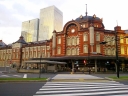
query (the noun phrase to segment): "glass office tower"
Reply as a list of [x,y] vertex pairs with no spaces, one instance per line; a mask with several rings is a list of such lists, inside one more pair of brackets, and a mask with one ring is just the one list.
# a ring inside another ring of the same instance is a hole
[[39,41],[42,40],[47,40],[51,38],[52,36],[53,29],[54,30],[58,31],[56,32],[62,31],[63,23],[63,14],[59,9],[54,6],[49,6],[51,7],[44,8],[40,10],[40,16],[39,31]]
[[24,38],[26,42],[31,42],[38,41],[38,37],[39,27],[39,19],[37,18],[35,19],[30,20],[23,22],[22,23],[22,30],[21,34]]

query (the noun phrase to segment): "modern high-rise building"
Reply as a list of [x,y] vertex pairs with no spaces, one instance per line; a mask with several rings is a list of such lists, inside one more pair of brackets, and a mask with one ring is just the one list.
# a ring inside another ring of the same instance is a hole
[[24,38],[26,42],[31,42],[38,41],[38,37],[39,27],[39,19],[37,18],[35,19],[30,20],[23,22],[22,23],[22,30],[21,34]]
[[63,14],[59,9],[54,6],[49,6],[51,7],[44,8],[40,10],[40,16],[39,31],[39,40],[47,40],[51,38],[52,37],[52,33],[55,29],[57,32],[62,31],[63,23]]

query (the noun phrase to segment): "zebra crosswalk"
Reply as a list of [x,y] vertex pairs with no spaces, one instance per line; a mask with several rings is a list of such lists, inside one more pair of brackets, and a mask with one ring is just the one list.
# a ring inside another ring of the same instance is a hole
[[128,96],[128,85],[125,85],[118,82],[113,81],[110,81],[106,82],[48,82],[37,91],[34,96],[97,96],[95,95],[100,96]]

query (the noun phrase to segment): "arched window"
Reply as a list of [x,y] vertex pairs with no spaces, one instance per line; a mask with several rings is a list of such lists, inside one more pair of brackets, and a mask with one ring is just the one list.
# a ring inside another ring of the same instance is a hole
[[73,56],[74,54],[75,56],[76,52],[75,47],[74,49],[73,47],[71,51]]
[[108,55],[108,49],[105,49],[105,55]]
[[114,35],[111,39],[111,45],[115,45],[115,38]]
[[107,40],[108,43],[105,43],[109,45],[111,44],[110,37],[108,37]]
[[74,45],[77,45],[77,37],[74,37]]
[[72,45],[75,45],[75,39],[76,38],[72,37]]
[[69,41],[69,45],[72,45],[72,38],[70,38]]
[[76,40],[78,41],[76,41],[78,46],[79,44],[79,38],[78,36]]
[[79,48],[76,48],[76,55],[79,55]]
[[71,45],[70,44],[69,41],[70,43],[70,38],[68,36],[67,41],[67,45]]
[[71,55],[71,50],[69,49],[67,49],[66,53],[67,55]]
[[111,55],[111,50],[112,49],[108,48],[108,55]]
[[112,48],[111,53],[113,55],[115,55],[115,48]]

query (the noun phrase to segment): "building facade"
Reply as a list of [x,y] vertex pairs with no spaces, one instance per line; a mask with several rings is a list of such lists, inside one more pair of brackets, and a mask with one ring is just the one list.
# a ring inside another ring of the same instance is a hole
[[[116,71],[116,62],[115,64],[116,58],[116,48],[118,51],[119,60],[120,66],[120,70],[128,70],[128,59],[127,61],[128,55],[128,38],[123,38],[127,36],[128,36],[128,34],[124,32],[126,31],[121,29],[121,26],[118,26],[114,27],[114,30],[105,30],[105,28],[102,19],[98,17],[94,14],[93,16],[82,16],[82,15],[74,20],[67,22],[64,26],[62,31],[55,31],[57,30],[52,31],[52,38],[48,40],[33,42],[27,44],[23,43],[25,42],[22,36],[21,36],[19,40],[14,43],[10,46],[1,47],[0,52],[0,66],[5,66],[5,63],[6,65],[8,60],[9,62],[8,63],[13,64],[15,64],[23,68],[28,68],[25,66],[28,66],[33,69],[37,69],[39,68],[38,64],[26,64],[25,61],[30,60],[46,60],[63,61],[68,63],[65,65],[59,65],[55,68],[62,71],[66,70],[66,71],[70,70],[74,68],[79,69],[80,71],[84,69],[87,72],[88,68],[92,68],[92,70],[96,72],[101,71]],[[52,65],[44,64],[41,67],[48,70],[52,69]],[[104,45],[99,44],[104,41],[108,42]],[[117,34],[118,38],[119,39],[115,40],[115,33]],[[118,49],[115,45],[117,41],[118,45]]]
[[54,6],[49,6],[51,7],[44,8],[40,10],[40,17],[39,32],[39,41],[42,40],[47,40],[51,39],[52,35],[52,32],[53,30],[62,31],[63,23],[63,15],[61,11],[59,9]]

